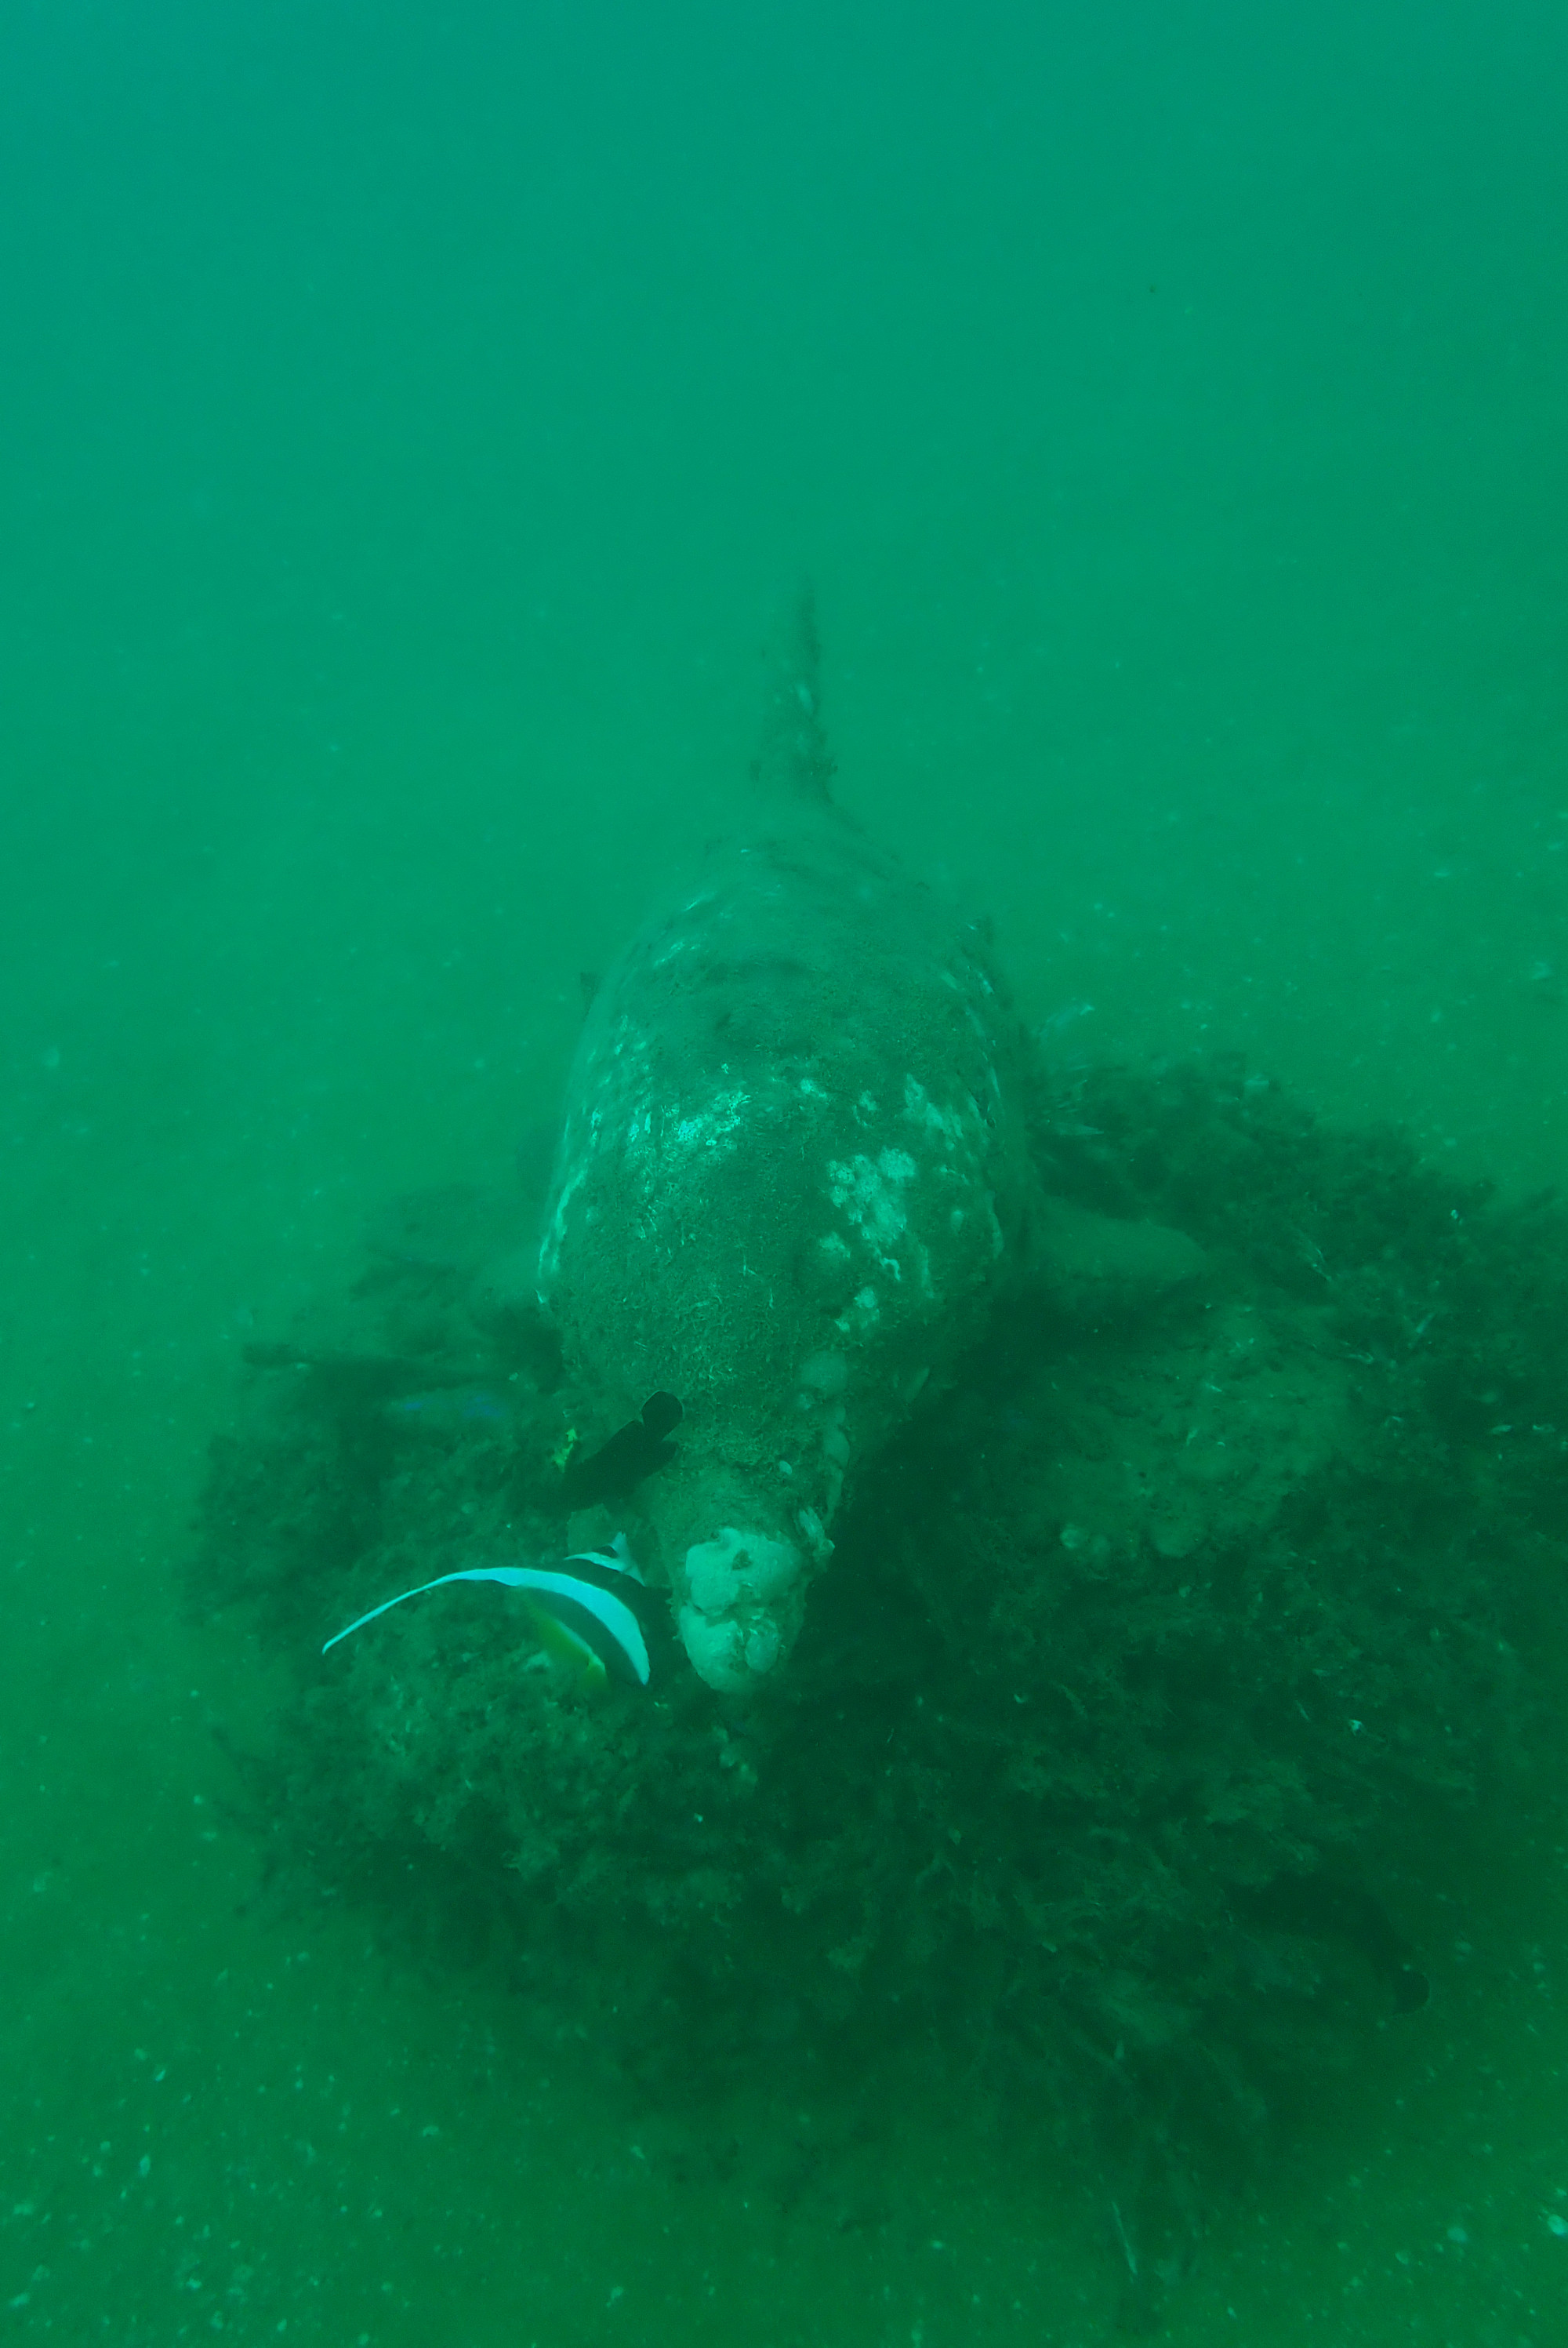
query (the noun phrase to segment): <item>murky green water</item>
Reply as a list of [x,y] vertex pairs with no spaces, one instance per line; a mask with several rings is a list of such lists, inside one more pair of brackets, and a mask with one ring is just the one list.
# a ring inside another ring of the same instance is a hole
[[[741,2153],[638,2110],[590,2044],[559,2042],[487,1971],[400,1952],[367,1921],[267,1883],[226,1744],[262,1731],[279,1692],[242,1628],[193,1631],[174,1594],[210,1433],[229,1415],[237,1348],[310,1294],[381,1200],[418,1182],[502,1178],[521,1131],[553,1110],[579,1014],[579,988],[734,798],[755,728],[761,633],[803,569],[818,582],[842,798],[917,866],[989,910],[1031,1015],[1071,1011],[1096,1055],[1235,1046],[1341,1120],[1397,1116],[1440,1162],[1522,1191],[1562,1180],[1568,1149],[1568,706],[1563,688],[1568,32],[1552,7],[872,7],[108,5],[13,6],[0,33],[0,1184],[1,2338],[354,2343],[1099,2341],[1113,2316],[1117,2242],[1101,2196],[1040,2138],[996,2144],[955,2085],[897,2074],[865,2140],[845,2139],[821,2084],[725,2121]],[[1507,1846],[1457,1851],[1429,2008],[1322,2088],[1278,2168],[1216,2218],[1167,2322],[1173,2341],[1532,2343],[1568,2336],[1562,1952],[1568,1915],[1558,1776],[1544,1769]],[[788,2190],[754,2146],[831,2138]]]

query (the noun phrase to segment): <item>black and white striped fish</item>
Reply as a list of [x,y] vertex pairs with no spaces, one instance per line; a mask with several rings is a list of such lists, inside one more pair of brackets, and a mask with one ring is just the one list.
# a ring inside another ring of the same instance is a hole
[[521,1591],[530,1622],[546,1653],[589,1685],[601,1685],[610,1678],[646,1687],[652,1671],[648,1637],[653,1606],[623,1536],[618,1535],[610,1550],[576,1552],[560,1560],[539,1566],[488,1566],[449,1572],[386,1600],[338,1632],[323,1644],[323,1653],[397,1605],[436,1588],[457,1582],[494,1582]]

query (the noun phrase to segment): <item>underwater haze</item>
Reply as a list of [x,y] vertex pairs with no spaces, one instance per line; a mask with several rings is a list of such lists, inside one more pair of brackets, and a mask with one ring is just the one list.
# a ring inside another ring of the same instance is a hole
[[[232,1419],[241,1354],[336,1280],[386,1201],[432,1184],[501,1184],[559,1107],[584,990],[742,799],[764,696],[762,645],[797,581],[815,583],[838,799],[914,870],[988,917],[1028,1023],[1058,1056],[1143,1066],[1236,1054],[1338,1129],[1398,1123],[1438,1174],[1522,1200],[1568,1175],[1568,16],[1544,0],[1064,5],[353,0],[13,0],[0,26],[0,2342],[425,2343],[1051,2343],[1088,2348],[1126,2323],[1123,2220],[1102,2173],[943,2076],[888,2067],[869,2116],[785,2056],[713,2124],[630,2087],[610,2048],[532,2006],[489,1950],[465,1952],[270,1865],[245,1763],[292,1700],[281,1661],[237,1614],[197,1621],[180,1593],[210,1437]],[[1178,2283],[1137,2320],[1169,2341],[1548,2348],[1568,2336],[1566,1741],[1542,1730],[1502,1819],[1455,1854],[1440,1939],[1422,1910],[1430,2005],[1372,2030],[1359,2062],[1319,2077],[1259,2170],[1207,2206]]]

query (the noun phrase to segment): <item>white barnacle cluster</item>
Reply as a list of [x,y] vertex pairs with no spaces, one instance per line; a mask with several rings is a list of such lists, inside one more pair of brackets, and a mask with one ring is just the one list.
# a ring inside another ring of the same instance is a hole
[[743,1090],[738,1088],[718,1093],[704,1109],[695,1114],[675,1115],[667,1128],[672,1141],[683,1149],[714,1151],[732,1142],[743,1124],[751,1097]]
[[[849,1375],[848,1357],[836,1350],[823,1350],[809,1356],[800,1368],[795,1402],[807,1454],[814,1446],[825,1464],[825,1479],[830,1516],[836,1504],[852,1455],[845,1396]],[[813,1531],[802,1522],[810,1541]]]
[[[827,1161],[828,1196],[846,1230],[870,1257],[876,1277],[855,1291],[835,1317],[845,1336],[866,1335],[881,1316],[879,1289],[889,1282],[908,1288],[911,1299],[931,1300],[936,1291],[931,1249],[950,1246],[989,1201],[983,1177],[985,1123],[975,1101],[966,1093],[948,1104],[936,1098],[912,1072],[904,1077],[900,1120],[905,1140]],[[856,1121],[866,1127],[880,1114],[877,1100],[864,1092],[856,1105]],[[848,1257],[849,1241],[840,1238],[818,1242],[822,1251],[837,1246]]]
[[787,1655],[803,1620],[806,1562],[799,1548],[778,1535],[724,1524],[713,1537],[688,1547],[683,1562],[684,1596],[678,1612],[679,1633],[694,1669],[706,1684],[723,1693],[742,1693],[770,1673]]
[[[985,1174],[986,1121],[974,1097],[965,1091],[958,1105],[943,1107],[912,1073],[905,1077],[904,1115],[935,1148],[937,1160],[930,1169],[948,1197],[945,1228],[951,1241],[958,1240],[977,1206],[983,1220],[988,1251],[994,1259],[1002,1255],[1005,1243],[993,1197]],[[993,1090],[999,1086],[994,1067],[989,1072]]]
[[832,1204],[844,1211],[850,1224],[860,1231],[866,1244],[878,1264],[896,1280],[902,1279],[900,1264],[893,1251],[908,1225],[908,1204],[903,1193],[919,1171],[914,1159],[902,1149],[886,1147],[873,1159],[861,1153],[847,1160],[830,1160],[828,1170]]
[[867,1283],[856,1291],[841,1313],[835,1317],[835,1325],[846,1336],[867,1337],[875,1331],[881,1318],[881,1305],[876,1286]]
[[852,1453],[845,1415],[852,1365],[844,1352],[825,1348],[805,1355],[795,1375],[798,1439],[790,1437],[791,1458],[779,1461],[782,1491],[752,1500],[739,1485],[712,1490],[713,1516],[733,1514],[743,1520],[721,1522],[717,1531],[687,1546],[674,1581],[678,1627],[682,1644],[700,1679],[723,1693],[738,1694],[753,1689],[785,1662],[801,1627],[808,1582],[831,1557],[834,1545],[828,1531]]

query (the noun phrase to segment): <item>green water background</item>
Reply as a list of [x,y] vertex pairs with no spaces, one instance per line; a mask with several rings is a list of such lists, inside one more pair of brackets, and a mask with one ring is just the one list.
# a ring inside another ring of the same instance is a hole
[[[843,799],[920,869],[989,911],[1031,1017],[1071,1013],[1085,1052],[1238,1048],[1337,1118],[1398,1117],[1442,1161],[1522,1190],[1562,1179],[1568,1150],[1567,20],[1557,6],[1131,5],[524,6],[15,0],[0,26],[0,2339],[411,2343],[1084,2341],[1104,2336],[1115,2249],[1093,2182],[927,2108],[900,2110],[875,2225],[656,2157],[589,2047],[550,2047],[498,1990],[383,1956],[364,1921],[265,1900],[212,1723],[261,1726],[276,1693],[241,1633],[193,1633],[173,1594],[207,1436],[229,1411],[237,1345],[283,1323],[388,1193],[424,1180],[504,1178],[518,1133],[553,1108],[590,970],[735,799],[760,705],[759,644],[791,581],[817,581]],[[1223,2219],[1171,2318],[1175,2340],[1536,2342],[1568,2337],[1568,2174],[1556,1983],[1567,1916],[1555,1781],[1508,1849],[1456,1863],[1453,1943],[1430,1951],[1433,2009],[1341,2081],[1254,2203]]]

